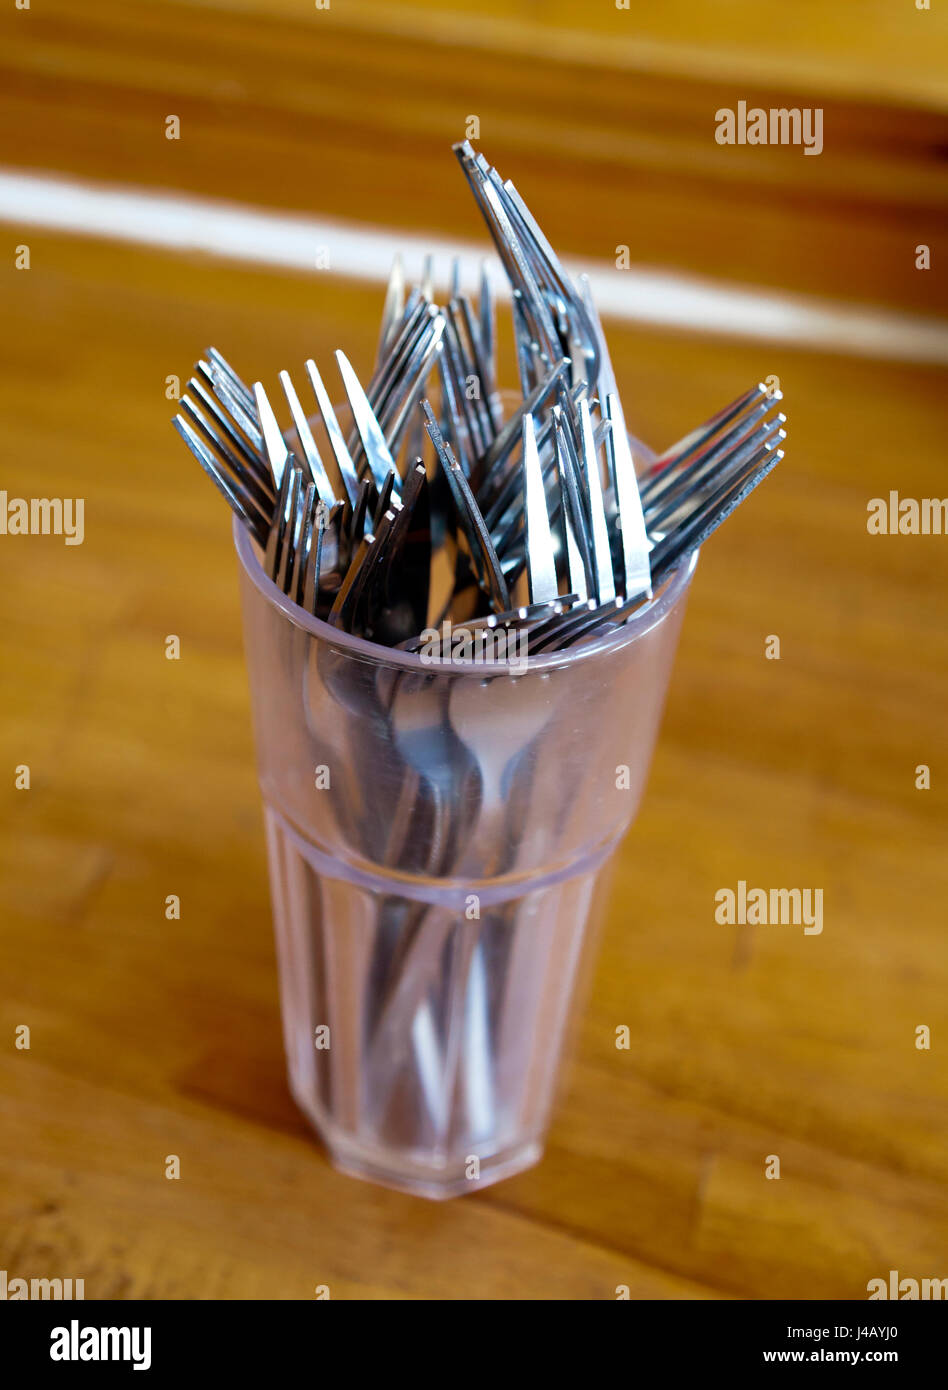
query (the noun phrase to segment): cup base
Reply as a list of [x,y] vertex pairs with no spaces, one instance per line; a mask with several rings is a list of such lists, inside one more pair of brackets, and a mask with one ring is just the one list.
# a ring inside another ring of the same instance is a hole
[[[435,1201],[447,1200],[479,1190],[534,1166],[543,1155],[543,1143],[534,1138],[500,1148],[492,1153],[437,1158],[431,1153],[391,1149],[387,1151],[370,1143],[362,1143],[337,1130],[302,1100],[292,1082],[290,1087],[299,1108],[322,1141],[333,1167],[341,1173],[397,1191]],[[468,1176],[476,1159],[477,1176]]]
[[484,1188],[534,1166],[542,1158],[543,1149],[541,1144],[533,1142],[480,1162],[477,1178],[459,1177],[455,1174],[446,1174],[444,1178],[413,1176],[404,1170],[386,1166],[375,1159],[366,1158],[358,1159],[349,1154],[335,1153],[330,1146],[328,1152],[333,1166],[338,1172],[383,1186],[399,1192],[435,1201],[449,1200]]

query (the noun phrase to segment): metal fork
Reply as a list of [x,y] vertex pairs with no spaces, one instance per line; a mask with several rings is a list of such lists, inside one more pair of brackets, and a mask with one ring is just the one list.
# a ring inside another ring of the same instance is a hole
[[174,417],[173,424],[194,456],[233,509],[261,545],[265,543],[276,499],[276,491],[271,473],[264,459],[224,404],[213,396],[201,379],[195,375],[188,383],[188,391],[181,398],[181,412]]

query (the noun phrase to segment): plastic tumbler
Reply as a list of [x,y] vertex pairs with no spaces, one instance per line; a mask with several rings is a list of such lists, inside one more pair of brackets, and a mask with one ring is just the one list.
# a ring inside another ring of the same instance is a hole
[[652,754],[695,560],[689,557],[646,607],[608,637],[516,664],[438,664],[346,634],[296,608],[267,577],[248,534],[235,522],[246,649],[268,850],[289,1085],[340,1170],[414,1194],[440,1199],[471,1191],[528,1167],[541,1156],[567,1037],[595,945],[607,865],[637,811]]

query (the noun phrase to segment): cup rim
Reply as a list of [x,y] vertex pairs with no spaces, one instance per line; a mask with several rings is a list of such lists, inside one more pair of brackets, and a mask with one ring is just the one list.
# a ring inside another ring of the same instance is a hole
[[652,599],[613,633],[565,650],[526,656],[525,664],[493,663],[488,666],[474,662],[439,663],[426,661],[421,654],[388,647],[343,631],[306,612],[290,600],[266,574],[251,536],[236,514],[232,522],[234,542],[239,563],[264,600],[294,626],[354,659],[429,675],[495,677],[506,675],[513,677],[574,665],[606,655],[644,637],[671,612],[688,587],[696,567],[699,551],[693,551],[677,566]]

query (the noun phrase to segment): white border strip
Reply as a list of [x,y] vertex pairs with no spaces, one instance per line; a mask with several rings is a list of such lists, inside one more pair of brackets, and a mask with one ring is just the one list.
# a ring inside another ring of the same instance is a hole
[[[199,252],[231,260],[297,271],[327,272],[379,284],[386,282],[394,252],[400,250],[410,278],[419,279],[424,255],[432,252],[439,274],[446,278],[452,258],[459,255],[473,277],[485,247],[453,240],[420,238],[418,234],[245,207],[224,202],[0,170],[0,223],[128,242],[178,252]],[[642,268],[621,271],[601,262],[569,263],[570,270],[588,273],[593,292],[604,318],[882,359],[948,365],[948,323],[853,306],[809,297],[770,294]],[[504,278],[494,277],[500,294]]]

